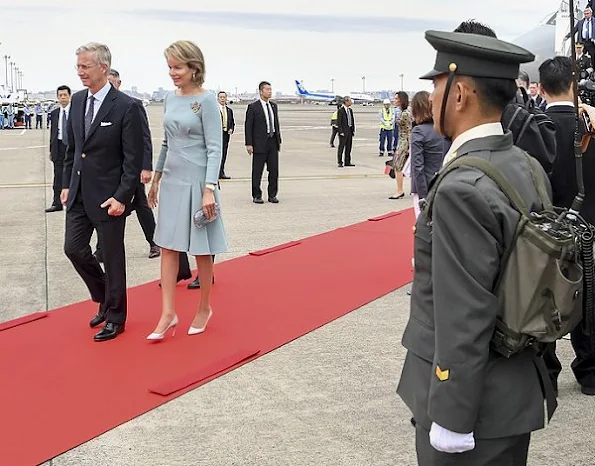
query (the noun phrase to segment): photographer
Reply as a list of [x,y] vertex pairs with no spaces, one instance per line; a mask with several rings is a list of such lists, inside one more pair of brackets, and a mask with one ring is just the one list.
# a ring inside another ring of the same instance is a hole
[[[556,125],[556,155],[553,165],[551,179],[553,194],[553,202],[555,206],[569,208],[578,192],[575,168],[574,142],[576,115],[576,111],[573,100],[572,64],[570,58],[560,56],[544,61],[539,68],[540,90],[548,103],[546,113]],[[589,341],[582,333],[579,325],[571,334],[572,345],[576,355],[571,367],[583,393],[587,395],[595,395],[595,353],[589,346]],[[593,181],[595,177],[595,145],[590,143],[590,136],[583,138],[582,150],[586,155],[582,158],[585,189],[585,198],[580,214],[591,224],[595,224],[595,191]],[[543,353],[550,377],[556,390],[558,376],[561,370],[561,365],[555,353],[555,343],[551,343]],[[583,106],[583,111],[588,113],[592,107]]]

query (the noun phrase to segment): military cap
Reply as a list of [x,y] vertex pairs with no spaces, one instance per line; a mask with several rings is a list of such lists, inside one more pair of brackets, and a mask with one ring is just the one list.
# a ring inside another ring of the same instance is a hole
[[436,61],[433,69],[419,79],[432,79],[437,76],[451,72],[465,76],[511,79],[516,79],[518,76],[520,64],[534,61],[535,56],[525,49],[510,43],[488,36],[465,33],[438,31],[428,30],[425,34],[425,38],[437,52]]

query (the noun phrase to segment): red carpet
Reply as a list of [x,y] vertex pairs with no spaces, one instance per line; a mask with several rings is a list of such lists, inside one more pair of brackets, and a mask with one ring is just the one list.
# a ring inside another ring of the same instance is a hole
[[55,310],[40,318],[39,313],[0,325],[0,463],[13,466],[38,464],[61,454],[218,376],[281,346],[402,286],[412,279],[411,267],[413,214],[411,210],[393,214],[251,254],[216,265],[216,284],[213,290],[213,316],[206,333],[194,336],[185,335],[198,302],[198,292],[178,286],[177,305],[180,324],[176,336],[160,343],[148,343],[145,338],[154,328],[160,313],[160,291],[156,281],[129,289],[129,316],[125,334],[111,342],[95,343],[88,322],[98,308],[93,302],[86,301]]

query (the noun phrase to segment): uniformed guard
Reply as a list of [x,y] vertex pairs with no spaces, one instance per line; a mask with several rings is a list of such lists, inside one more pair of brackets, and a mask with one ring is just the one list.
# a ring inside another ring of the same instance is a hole
[[[410,318],[402,338],[407,352],[397,392],[411,410],[415,420],[417,457],[419,466],[462,465],[522,466],[526,464],[531,432],[544,427],[544,394],[540,385],[545,374],[543,360],[531,347],[508,359],[489,349],[500,306],[493,289],[500,270],[503,253],[511,246],[520,216],[494,182],[479,170],[463,166],[447,174],[436,191],[430,222],[427,205],[419,217],[415,229],[415,271],[412,289]],[[514,146],[512,134],[504,131],[500,122],[502,111],[515,95],[519,64],[534,61],[534,55],[522,48],[492,37],[461,33],[426,31],[426,40],[438,51],[434,69],[421,78],[433,80],[434,90],[431,97],[436,130],[453,141],[444,162],[469,155],[483,158],[502,173],[518,191],[530,211],[541,211],[541,200],[533,184],[529,161],[521,150]],[[551,188],[545,173],[540,166],[536,176],[542,177],[551,196]]]

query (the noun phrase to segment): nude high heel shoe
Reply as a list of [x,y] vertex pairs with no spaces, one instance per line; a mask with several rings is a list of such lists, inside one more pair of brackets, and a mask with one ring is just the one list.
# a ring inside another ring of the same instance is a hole
[[147,336],[147,340],[155,341],[156,340],[163,340],[165,336],[170,328],[172,329],[172,337],[174,337],[177,324],[178,324],[178,318],[176,314],[170,323],[162,333],[158,333],[154,332]]
[[207,318],[203,327],[201,328],[196,328],[191,326],[188,331],[188,335],[194,335],[202,333],[206,330],[207,325],[209,321],[212,316],[212,311],[213,310],[209,309],[209,314]]

